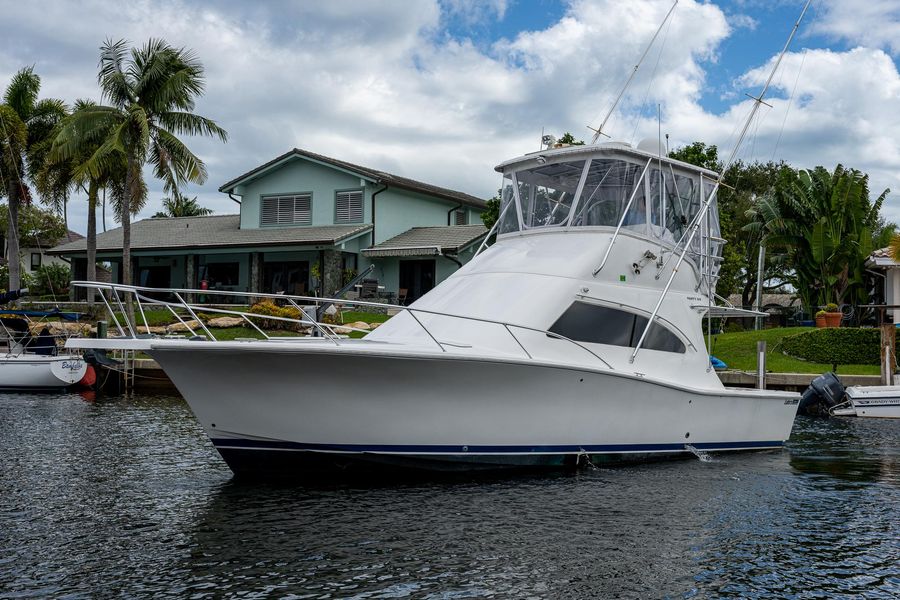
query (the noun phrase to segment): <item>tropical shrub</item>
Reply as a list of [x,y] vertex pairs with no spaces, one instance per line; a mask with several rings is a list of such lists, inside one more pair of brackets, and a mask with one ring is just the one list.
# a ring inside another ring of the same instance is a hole
[[817,329],[783,338],[781,342],[782,351],[791,356],[804,360],[835,365],[844,364],[880,364],[880,330],[873,328],[829,328]]
[[71,272],[69,266],[60,264],[46,264],[38,268],[29,279],[30,289],[31,296],[44,296],[51,295],[55,297],[60,297],[67,296],[71,279]]
[[[270,300],[263,300],[251,306],[248,313],[260,315],[294,319],[302,319],[300,311],[293,307],[280,307]],[[277,330],[299,330],[300,326],[295,323],[273,319],[254,319],[256,325],[264,329]]]
[[788,279],[800,296],[806,309],[832,302],[856,304],[867,300],[868,296],[865,280],[865,260],[875,247],[886,244],[882,237],[885,230],[878,214],[889,190],[885,190],[874,200],[870,199],[867,174],[838,165],[832,173],[822,167],[796,172],[788,170],[779,173],[779,182],[770,193],[759,197],[747,214],[753,221],[744,229],[761,235],[767,251],[776,253],[792,268]]

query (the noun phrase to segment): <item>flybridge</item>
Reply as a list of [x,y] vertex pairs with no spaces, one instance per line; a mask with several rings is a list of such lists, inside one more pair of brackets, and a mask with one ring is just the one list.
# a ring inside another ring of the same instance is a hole
[[715,172],[670,159],[620,143],[607,143],[602,145],[569,147],[534,154],[501,164],[496,169],[504,174],[497,231],[500,235],[558,228],[614,230],[601,263],[596,267],[595,275],[604,267],[620,232],[645,238],[658,248],[653,258],[659,259],[658,268],[664,267],[663,256],[685,247],[693,225],[698,223],[700,235],[691,239],[688,254],[706,282],[714,285],[718,275],[723,243],[714,192],[718,176]]

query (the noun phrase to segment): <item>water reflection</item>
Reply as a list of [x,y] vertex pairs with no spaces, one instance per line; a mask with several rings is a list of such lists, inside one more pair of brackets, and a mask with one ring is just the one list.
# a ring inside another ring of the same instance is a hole
[[377,485],[284,486],[234,481],[181,400],[169,397],[98,398],[92,403],[77,395],[0,396],[0,589],[0,595],[58,596],[287,596],[324,598],[735,597],[891,596],[900,594],[900,490],[897,465],[900,422],[799,420],[788,451],[593,470],[570,474],[381,483]]

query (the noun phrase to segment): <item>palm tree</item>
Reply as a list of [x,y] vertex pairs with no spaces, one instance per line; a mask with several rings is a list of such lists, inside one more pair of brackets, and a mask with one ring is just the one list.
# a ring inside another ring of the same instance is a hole
[[31,201],[25,177],[34,174],[35,165],[39,163],[47,140],[51,137],[53,130],[66,113],[65,103],[57,99],[38,99],[40,88],[40,77],[34,73],[32,66],[22,69],[14,75],[5,92],[0,110],[0,173],[9,208],[9,223],[7,231],[7,253],[10,289],[20,288],[20,265],[18,231],[18,211],[21,203]]
[[194,216],[205,216],[213,213],[212,209],[200,206],[197,200],[197,197],[189,198],[181,194],[179,190],[175,189],[172,193],[172,196],[163,198],[162,202],[164,211],[160,211],[153,215],[153,218],[187,217]]
[[766,247],[780,252],[793,270],[793,284],[808,311],[814,312],[816,307],[832,302],[839,303],[849,301],[855,304],[866,297],[864,281],[866,259],[873,249],[873,233],[879,228],[879,211],[889,191],[885,190],[874,202],[869,198],[868,176],[857,170],[838,165],[832,174],[823,167],[795,172],[784,172],[773,193],[760,198],[748,214],[754,221],[745,229],[761,233]]
[[[73,113],[64,120],[56,130],[52,148],[38,174],[39,190],[42,184],[57,190],[73,188],[79,189],[87,194],[88,212],[86,246],[86,278],[91,281],[96,280],[97,210],[100,190],[111,190],[113,205],[120,206],[123,201],[126,164],[123,157],[102,162],[93,173],[83,166],[94,155],[108,136],[108,132],[98,128],[82,131],[78,130],[77,122],[81,117],[82,111],[88,111],[96,107],[96,103],[89,100],[78,100],[75,104]],[[72,133],[72,128],[78,133],[77,150],[66,159],[61,157],[60,146],[66,142],[65,136]],[[139,202],[133,206],[132,214],[140,209],[143,205]],[[93,291],[88,293],[88,303],[93,304]]]
[[179,140],[177,135],[208,135],[227,141],[227,133],[212,120],[194,114],[195,100],[204,90],[203,67],[192,50],[171,47],[165,41],[151,39],[145,46],[128,50],[126,41],[108,41],[101,47],[98,80],[106,105],[98,105],[78,111],[57,138],[55,149],[59,158],[66,159],[76,154],[85,139],[99,131],[105,133],[102,143],[76,170],[97,179],[119,160],[125,163],[122,201],[116,212],[123,228],[123,283],[131,283],[130,219],[134,210],[146,197],[142,168],[149,161],[155,176],[162,179],[168,192],[184,181],[203,183],[208,175],[204,163]]

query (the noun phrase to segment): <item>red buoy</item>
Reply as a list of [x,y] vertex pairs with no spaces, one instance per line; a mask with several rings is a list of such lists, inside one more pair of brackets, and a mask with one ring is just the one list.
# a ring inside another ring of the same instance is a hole
[[84,375],[80,381],[75,385],[78,387],[87,388],[91,388],[96,383],[97,379],[96,373],[94,368],[92,365],[88,364]]

